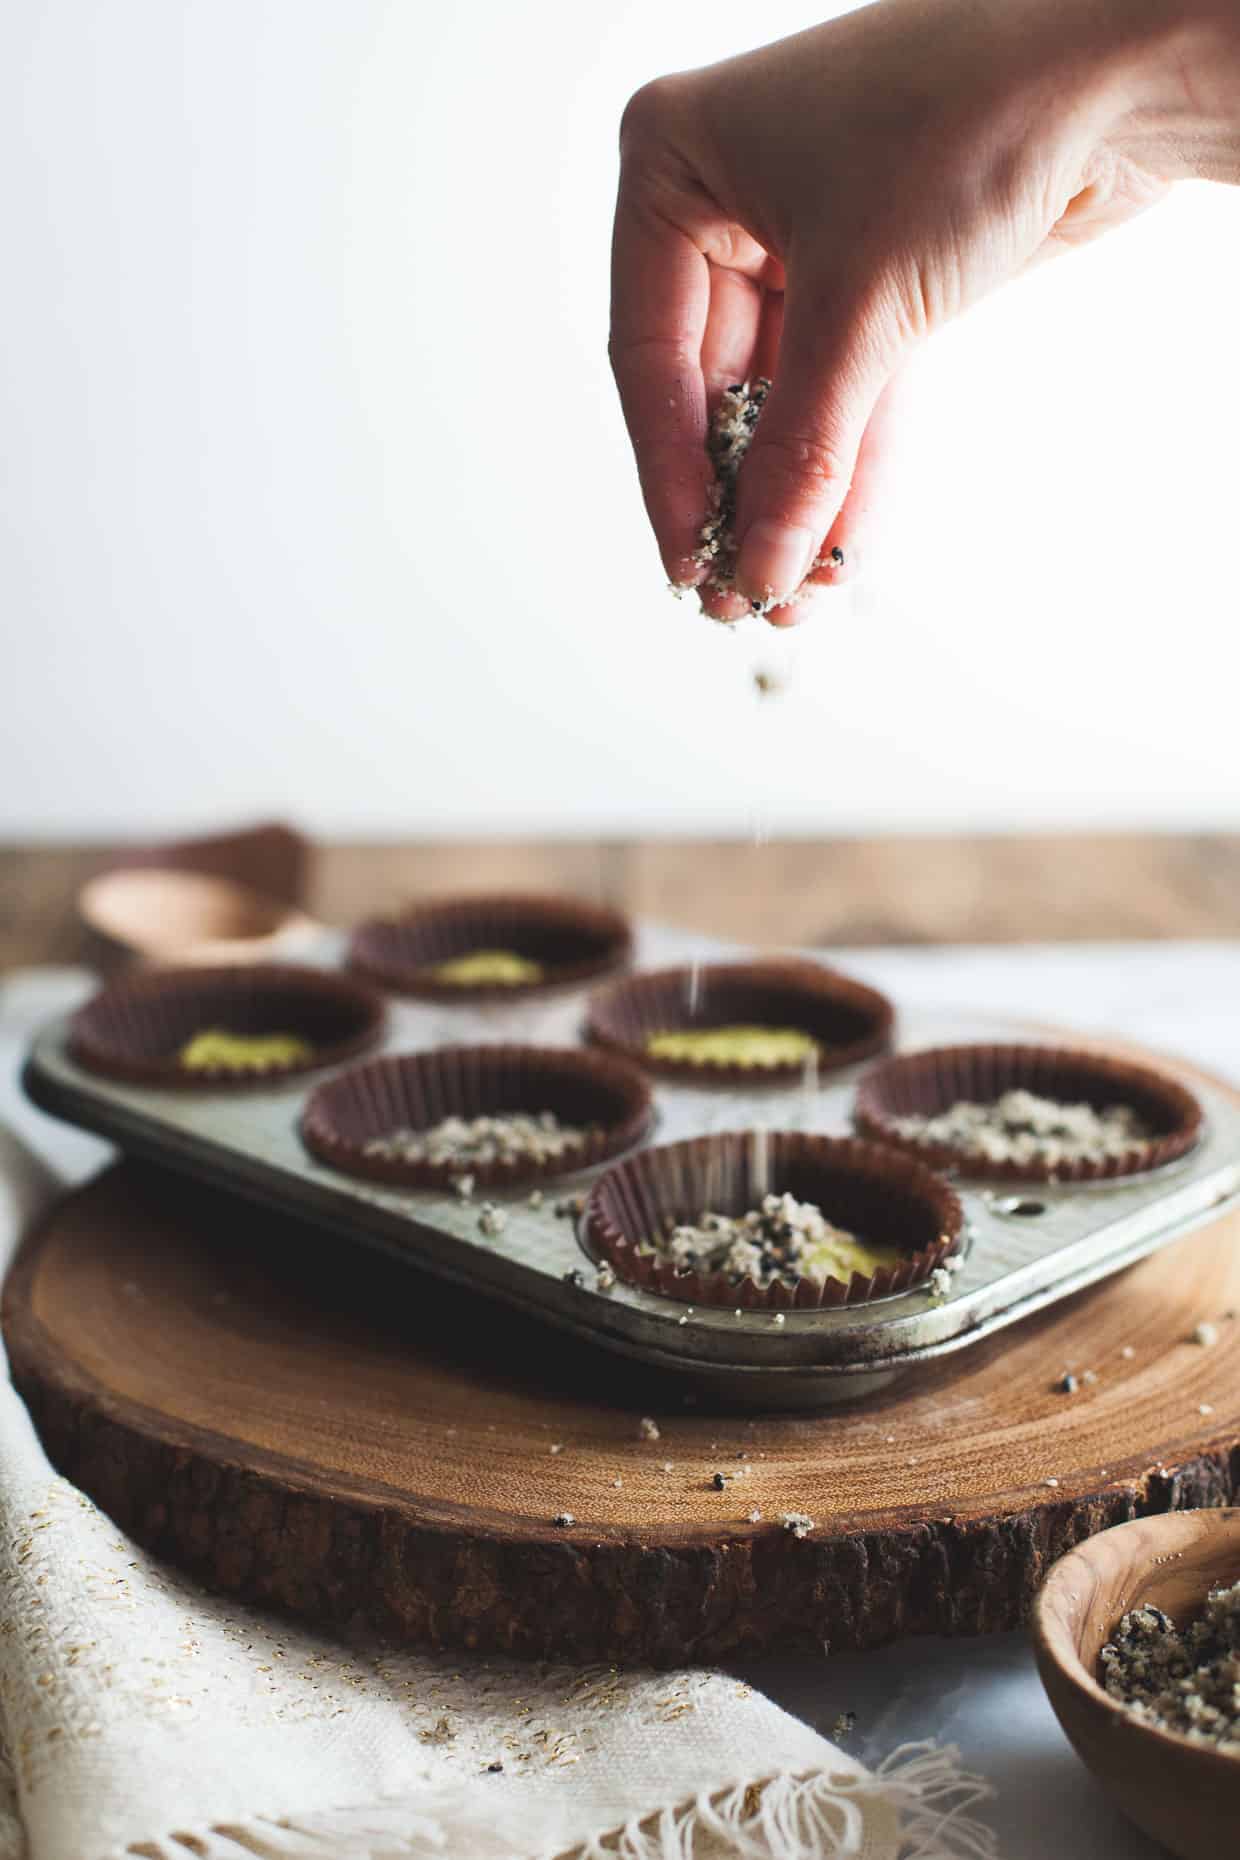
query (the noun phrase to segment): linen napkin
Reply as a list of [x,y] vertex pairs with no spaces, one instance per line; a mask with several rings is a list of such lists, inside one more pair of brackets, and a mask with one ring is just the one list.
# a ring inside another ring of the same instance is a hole
[[[346,1643],[214,1597],[147,1556],[51,1468],[3,1368],[0,1402],[0,1860],[186,1860],[448,1857],[452,1860],[821,1860],[980,1860],[994,1852],[990,1835],[971,1815],[985,1788],[959,1771],[955,1750],[910,1745],[873,1772],[732,1676],[702,1669],[663,1674],[439,1657],[362,1641]],[[28,1033],[86,992],[87,977],[64,971],[29,971],[0,985],[0,1263],[6,1264],[19,1234],[65,1184],[91,1172],[108,1153],[101,1144],[57,1125],[21,1101],[14,1079]]]

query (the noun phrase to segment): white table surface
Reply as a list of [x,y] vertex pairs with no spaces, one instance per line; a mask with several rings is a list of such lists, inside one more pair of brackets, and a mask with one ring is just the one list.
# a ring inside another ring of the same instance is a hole
[[[877,1762],[901,1743],[931,1739],[958,1744],[965,1765],[989,1781],[996,1794],[983,1813],[997,1831],[1002,1860],[1157,1860],[1162,1851],[1118,1815],[1075,1757],[1046,1702],[1023,1634],[973,1640],[908,1642],[867,1654],[779,1656],[747,1663],[743,1676],[828,1735],[839,1713],[854,1712],[858,1721],[847,1747],[864,1761]],[[835,951],[832,958],[908,1006],[925,1010],[962,1007],[1123,1036],[1194,1060],[1240,1081],[1240,941],[1235,942]],[[14,1107],[12,1077],[15,1036],[46,1017],[37,990],[11,990],[3,1027],[7,1078],[0,1075],[0,1109],[14,1116],[27,1140],[73,1174],[86,1172],[107,1151],[92,1138],[68,1133],[28,1106]],[[55,1008],[63,1006],[63,977]]]

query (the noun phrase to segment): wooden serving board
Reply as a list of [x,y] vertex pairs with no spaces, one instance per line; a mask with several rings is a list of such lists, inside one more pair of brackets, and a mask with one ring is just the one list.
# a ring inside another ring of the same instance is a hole
[[[1232,1501],[1240,1484],[1240,1319],[1240,1216],[1230,1215],[1052,1311],[850,1407],[810,1416],[725,1414],[685,1400],[686,1384],[603,1354],[379,1257],[152,1168],[122,1163],[59,1206],[25,1245],[5,1290],[4,1327],[13,1369],[53,1461],[142,1543],[223,1590],[339,1624],[363,1621],[408,1641],[552,1656],[676,1663],[795,1643],[861,1647],[916,1633],[972,1633],[1015,1626],[1049,1562],[1082,1536],[1147,1511]],[[1097,1374],[1069,1396],[1055,1388],[1065,1369]],[[815,1520],[803,1539],[779,1523],[791,1511]],[[1219,1325],[1213,1348],[1190,1340],[1199,1320]],[[658,1422],[658,1440],[640,1437],[643,1416]]]

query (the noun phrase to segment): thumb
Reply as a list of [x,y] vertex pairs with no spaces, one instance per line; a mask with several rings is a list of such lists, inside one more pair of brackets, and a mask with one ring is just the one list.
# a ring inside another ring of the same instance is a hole
[[895,364],[866,331],[861,315],[842,315],[820,289],[797,288],[790,277],[775,379],[739,475],[736,526],[740,542],[736,574],[738,589],[746,598],[767,603],[793,594],[813,568],[821,546],[846,499],[867,425]]

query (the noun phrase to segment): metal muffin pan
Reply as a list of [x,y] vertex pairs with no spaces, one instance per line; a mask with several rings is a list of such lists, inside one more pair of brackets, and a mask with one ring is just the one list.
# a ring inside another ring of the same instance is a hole
[[[129,1151],[311,1221],[347,1242],[371,1245],[609,1349],[692,1378],[714,1397],[753,1408],[810,1406],[858,1397],[907,1369],[967,1347],[1117,1271],[1240,1203],[1240,1108],[1220,1091],[1192,1082],[1206,1115],[1203,1139],[1190,1155],[1152,1175],[1075,1187],[956,1184],[967,1212],[964,1262],[941,1301],[922,1287],[861,1305],[787,1312],[780,1325],[768,1313],[696,1308],[623,1284],[599,1291],[572,1220],[554,1215],[555,1200],[584,1192],[598,1170],[554,1179],[536,1210],[522,1190],[493,1196],[509,1216],[503,1235],[488,1239],[478,1228],[478,1207],[446,1194],[381,1186],[333,1172],[306,1153],[296,1127],[306,1094],[330,1069],[239,1094],[139,1087],[86,1072],[66,1053],[67,1016],[48,1026],[32,1046],[23,1075],[27,1093],[45,1110],[94,1131]],[[847,1133],[858,1067],[808,1094],[802,1088],[696,1089],[656,1081],[654,1142],[755,1126]],[[465,1039],[577,1043],[587,990],[553,1000],[473,1009],[391,1000],[383,1051],[406,1051]],[[1045,1030],[960,1016],[915,1017],[897,1005],[899,1050],[951,1040],[1045,1038]],[[638,936],[639,964],[736,956],[733,947],[649,928]]]

